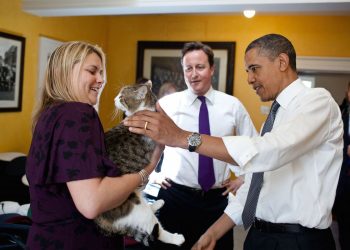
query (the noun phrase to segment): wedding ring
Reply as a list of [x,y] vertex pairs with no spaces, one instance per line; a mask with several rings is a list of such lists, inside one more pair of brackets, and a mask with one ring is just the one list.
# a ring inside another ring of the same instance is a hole
[[147,130],[147,128],[148,122],[146,120],[144,127],[145,130]]

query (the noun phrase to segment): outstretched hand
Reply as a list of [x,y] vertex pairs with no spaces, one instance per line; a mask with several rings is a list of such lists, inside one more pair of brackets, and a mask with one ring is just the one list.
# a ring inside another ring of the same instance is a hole
[[207,232],[200,237],[200,238],[191,249],[192,250],[212,250],[215,248],[216,242],[214,235],[210,234]]
[[129,127],[129,131],[133,132],[133,133],[146,135],[158,143],[174,147],[180,147],[187,148],[187,143],[186,138],[189,133],[179,128],[166,114],[157,103],[157,112],[145,110],[137,112],[133,115],[127,118],[122,122],[125,126]]

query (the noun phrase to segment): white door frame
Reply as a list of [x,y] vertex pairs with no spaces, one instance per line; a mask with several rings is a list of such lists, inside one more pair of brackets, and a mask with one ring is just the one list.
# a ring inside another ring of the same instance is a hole
[[302,56],[298,56],[296,59],[297,70],[299,71],[308,72],[312,72],[333,73],[350,73],[350,58],[348,57],[324,57]]

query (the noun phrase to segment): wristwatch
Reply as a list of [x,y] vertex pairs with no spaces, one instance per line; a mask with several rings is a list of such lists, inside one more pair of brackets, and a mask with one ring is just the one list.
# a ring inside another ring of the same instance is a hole
[[190,152],[194,152],[201,144],[202,143],[201,136],[199,133],[195,132],[194,132],[187,137],[188,145],[188,149]]

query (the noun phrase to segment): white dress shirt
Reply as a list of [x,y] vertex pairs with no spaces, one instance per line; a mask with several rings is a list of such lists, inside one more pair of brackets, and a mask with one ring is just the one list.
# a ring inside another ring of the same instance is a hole
[[247,174],[245,182],[238,191],[237,195],[227,207],[225,213],[237,224],[242,224],[241,216],[250,184],[252,172],[264,172],[264,181],[259,198],[256,211],[256,218],[275,223],[297,223],[307,227],[323,229],[329,227],[332,221],[331,212],[333,204],[342,161],[343,139],[342,140],[343,126],[339,106],[325,89],[318,88],[310,89],[304,86],[298,79],[282,91],[277,98],[280,107],[277,112],[272,132],[266,134],[262,137],[227,137],[223,138],[226,147],[232,157],[241,168],[242,172]]
[[[251,120],[249,115],[244,107],[238,99],[230,95],[215,90],[211,88],[205,95],[208,110],[211,135],[220,137],[237,134],[237,135],[256,136],[257,132]],[[161,174],[179,184],[195,188],[200,188],[198,181],[198,153],[194,152],[190,152],[186,149],[166,147],[164,153],[164,157],[161,170]],[[159,103],[168,116],[181,128],[188,131],[198,132],[199,111],[201,103],[197,96],[187,89],[181,92],[177,92],[159,99]],[[214,168],[216,181],[213,187],[221,187],[221,183],[230,176],[230,171],[227,163],[214,159]]]

